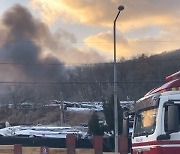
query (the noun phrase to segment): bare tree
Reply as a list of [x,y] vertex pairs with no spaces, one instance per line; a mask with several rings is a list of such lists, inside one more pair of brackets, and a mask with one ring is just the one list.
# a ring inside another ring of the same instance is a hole
[[31,88],[29,88],[23,85],[16,85],[10,88],[10,97],[13,104],[13,107],[15,110],[18,106],[19,105],[28,101],[31,101],[33,97],[32,95],[32,91]]

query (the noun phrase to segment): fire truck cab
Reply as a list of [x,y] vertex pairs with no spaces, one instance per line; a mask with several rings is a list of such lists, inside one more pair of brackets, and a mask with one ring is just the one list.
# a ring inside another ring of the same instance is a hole
[[157,88],[150,91],[142,98],[137,101],[134,106],[134,122],[132,136],[132,154],[180,154],[180,71],[171,75],[166,78],[167,83]]

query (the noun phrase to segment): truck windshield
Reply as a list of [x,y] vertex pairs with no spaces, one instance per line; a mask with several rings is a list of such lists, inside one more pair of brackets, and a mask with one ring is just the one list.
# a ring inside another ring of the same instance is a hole
[[138,112],[137,113],[135,116],[135,125],[134,134],[135,138],[137,136],[142,136],[146,135],[147,136],[154,133],[155,128],[156,124],[157,108],[153,108],[146,110],[142,110]]

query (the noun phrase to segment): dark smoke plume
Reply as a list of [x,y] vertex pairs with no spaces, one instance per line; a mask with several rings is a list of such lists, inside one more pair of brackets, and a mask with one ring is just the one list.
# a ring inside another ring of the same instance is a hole
[[[9,69],[10,70],[16,71],[9,73],[13,75],[16,74],[16,78],[15,80],[19,79],[20,80],[24,79],[34,81],[49,81],[60,80],[64,71],[64,67],[62,63],[58,59],[51,55],[45,56],[47,57],[42,57],[42,52],[43,54],[42,48],[38,43],[46,40],[46,46],[52,46],[56,48],[55,44],[50,43],[52,39],[52,36],[48,28],[45,24],[34,18],[28,10],[20,5],[15,5],[3,15],[1,24],[3,28],[0,29],[0,35],[5,32],[4,40],[3,45],[1,42],[0,51],[0,62],[5,62],[15,64],[9,67],[6,71]],[[20,72],[19,73],[17,78],[17,75],[15,72]],[[58,64],[56,65],[46,65],[48,64]],[[4,69],[1,65],[0,69]],[[14,77],[6,77],[11,79]]]

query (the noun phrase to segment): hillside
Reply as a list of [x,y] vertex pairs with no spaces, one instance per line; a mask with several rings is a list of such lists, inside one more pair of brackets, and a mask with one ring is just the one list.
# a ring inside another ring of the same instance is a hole
[[[166,52],[157,55],[147,56],[144,54],[133,58],[129,60],[122,59],[117,63],[118,91],[118,95],[121,100],[126,100],[128,96],[129,100],[136,100],[144,95],[148,91],[157,86],[165,82],[165,77],[175,72],[179,71],[180,67],[180,49],[175,51],[166,53]],[[73,70],[69,73],[69,81],[75,81],[75,83],[71,85],[65,85],[65,88],[69,86],[70,88],[70,93],[63,93],[66,98],[74,100],[77,99],[84,100],[82,99],[93,100],[109,99],[113,92],[113,63],[102,63],[104,64],[87,65],[78,67]],[[77,82],[84,82],[84,84],[80,84]]]
[[[99,64],[84,65],[68,68],[66,68],[66,72],[63,73],[64,77],[57,80],[53,80],[50,82],[23,82],[19,84],[15,82],[14,84],[5,83],[1,85],[1,91],[0,104],[13,104],[15,109],[19,104],[29,102],[34,104],[34,106],[39,105],[46,104],[52,100],[61,100],[74,102],[91,101],[99,101],[103,102],[110,99],[113,93],[113,63],[97,63]],[[150,90],[160,85],[165,82],[165,77],[180,70],[180,50],[176,50],[176,51],[159,54],[157,55],[147,56],[144,54],[133,58],[129,60],[122,59],[118,61],[117,66],[118,88],[118,94],[119,100],[123,101],[128,99],[133,101],[137,100]],[[41,119],[40,115],[36,115],[36,113],[32,113],[31,118],[35,115],[36,119],[37,117],[43,121],[43,118]],[[55,112],[51,110],[49,117],[58,117],[58,113],[51,115],[51,112]],[[23,121],[31,121],[27,119]],[[37,123],[40,121],[32,121]],[[48,115],[48,111],[47,113],[44,115]],[[24,118],[24,116],[19,116]],[[40,113],[43,111],[39,111]],[[4,116],[3,114],[0,116]]]

